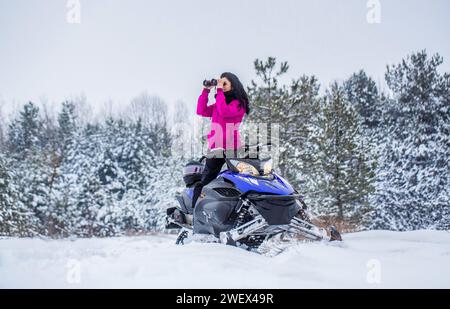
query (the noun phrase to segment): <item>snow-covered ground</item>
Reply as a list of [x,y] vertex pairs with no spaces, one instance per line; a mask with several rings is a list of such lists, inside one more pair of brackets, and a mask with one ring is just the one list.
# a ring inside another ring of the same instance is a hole
[[425,231],[403,232],[371,231],[344,235],[344,243],[306,243],[293,247],[274,257],[261,256],[241,249],[217,244],[193,243],[183,246],[174,246],[174,236],[167,235],[97,239],[57,240],[25,239],[0,239],[0,288],[212,288],[420,288],[450,288],[450,233],[442,231]]

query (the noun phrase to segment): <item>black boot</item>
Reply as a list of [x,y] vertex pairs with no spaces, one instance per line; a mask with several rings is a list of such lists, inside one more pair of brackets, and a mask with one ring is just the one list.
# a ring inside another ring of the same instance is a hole
[[195,186],[193,191],[193,195],[191,207],[194,208],[197,200],[200,195],[202,191],[203,186],[202,182],[197,182]]

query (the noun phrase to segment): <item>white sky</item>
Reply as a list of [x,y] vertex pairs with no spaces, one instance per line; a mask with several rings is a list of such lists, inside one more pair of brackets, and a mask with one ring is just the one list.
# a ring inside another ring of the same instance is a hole
[[179,98],[193,108],[200,93],[203,78],[216,76],[225,71],[235,72],[246,85],[255,77],[252,61],[272,56],[290,63],[289,79],[304,74],[316,74],[324,87],[336,78],[341,80],[363,67],[377,82],[382,82],[386,64],[396,63],[411,52],[426,48],[430,54],[438,51],[444,58],[444,69],[448,71],[450,56],[449,30],[450,26],[450,0],[381,0],[381,24],[367,24],[367,0],[229,0],[223,1],[189,0],[121,0],[81,0],[81,24],[67,24],[67,0],[0,0],[0,102],[6,107],[32,100],[36,102],[43,100],[59,103],[66,98],[84,93],[91,104],[99,106],[109,99],[121,106],[143,91],[158,95],[173,105]]

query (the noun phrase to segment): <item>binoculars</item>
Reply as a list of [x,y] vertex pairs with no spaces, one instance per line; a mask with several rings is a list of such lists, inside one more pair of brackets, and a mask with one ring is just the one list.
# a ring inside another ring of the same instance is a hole
[[215,86],[217,85],[217,81],[216,79],[212,79],[210,80],[204,80],[203,82],[203,86],[208,87]]

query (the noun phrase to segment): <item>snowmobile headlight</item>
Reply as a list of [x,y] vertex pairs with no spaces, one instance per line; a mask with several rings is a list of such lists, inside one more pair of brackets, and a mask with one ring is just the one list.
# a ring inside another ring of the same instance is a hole
[[273,163],[272,159],[267,160],[269,161],[264,162],[263,169],[264,175],[267,175],[271,173],[273,168]]
[[250,164],[246,163],[241,161],[231,160],[231,162],[235,167],[238,171],[239,173],[254,176],[259,176],[259,173],[255,167]]

